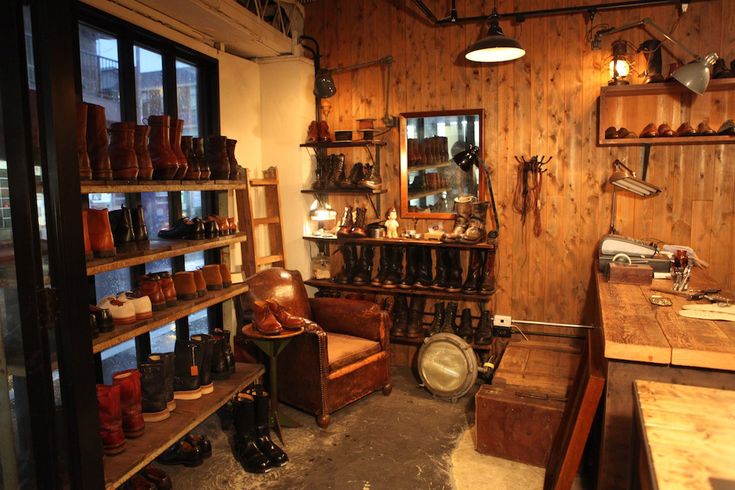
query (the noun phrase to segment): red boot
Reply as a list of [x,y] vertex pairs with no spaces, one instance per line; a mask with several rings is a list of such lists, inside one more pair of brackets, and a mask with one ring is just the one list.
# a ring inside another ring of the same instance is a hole
[[148,139],[150,131],[150,127],[146,125],[136,125],[135,129],[134,146],[139,168],[138,177],[139,180],[151,180],[153,175],[153,165],[148,150]]
[[134,123],[126,123],[113,123],[111,126],[111,140],[109,150],[110,161],[114,180],[136,180],[139,173],[137,157],[135,152],[134,141],[135,134]]
[[88,231],[92,250],[96,257],[112,257],[116,255],[116,250],[109,220],[109,213],[107,208],[103,209],[97,209],[89,208],[87,211],[87,219]]
[[136,368],[123,371],[113,374],[113,386],[120,386],[120,402],[122,409],[122,423],[125,437],[130,438],[135,438],[142,435],[145,427],[144,420],[142,413],[142,397],[140,379],[140,373]]
[[122,415],[120,397],[120,387],[116,385],[112,386],[98,384],[96,387],[99,411],[100,433],[105,454],[110,455],[118,454],[124,450],[125,438],[122,426]]
[[169,136],[170,124],[170,116],[166,115],[153,115],[148,117],[148,123],[150,127],[149,150],[150,157],[154,168],[153,177],[157,180],[170,180],[174,179],[179,167],[177,155],[171,149]]
[[94,180],[112,180],[112,171],[109,156],[107,128],[106,124],[105,107],[93,104],[87,104],[87,118],[86,137],[87,149]]

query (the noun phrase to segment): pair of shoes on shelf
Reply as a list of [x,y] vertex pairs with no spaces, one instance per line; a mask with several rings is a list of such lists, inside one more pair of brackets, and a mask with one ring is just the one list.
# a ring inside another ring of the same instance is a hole
[[340,221],[337,233],[337,237],[366,237],[366,227],[367,209],[364,207],[356,207],[353,211],[353,206],[346,206],[344,210],[343,215]]
[[[153,310],[151,301],[149,297],[138,292],[129,291],[120,293],[116,296],[108,296],[102,299],[97,306],[97,310],[107,310],[115,326],[120,326],[129,325],[139,321],[150,319],[153,315],[152,310]],[[102,322],[107,321],[103,318]],[[99,316],[105,316],[100,313]]]
[[287,464],[289,460],[285,452],[272,441],[270,435],[270,395],[258,385],[237,394],[233,401],[235,433],[234,444],[234,455],[246,472],[253,473],[265,473]]
[[253,324],[257,331],[265,335],[280,335],[284,330],[298,330],[306,326],[309,320],[292,314],[287,308],[274,299],[268,299],[264,301],[255,301],[253,304]]
[[605,139],[610,139],[633,138],[637,138],[638,136],[636,133],[632,132],[626,128],[622,127],[619,129],[613,126],[606,128],[605,133]]
[[210,440],[204,435],[197,435],[190,433],[171,446],[156,459],[157,462],[164,465],[182,465],[188,467],[196,467],[201,465],[205,459],[211,457],[212,453],[212,446]]
[[136,368],[114,373],[112,377],[112,385],[99,384],[96,386],[100,424],[99,428],[105,454],[110,455],[118,454],[124,450],[125,438],[137,438],[143,434],[145,427],[145,423],[142,412],[141,377],[140,373]]
[[123,488],[126,488],[130,490],[169,490],[173,488],[172,482],[169,475],[161,469],[148,465],[142,470],[130,478],[130,479]]
[[174,355],[173,399],[190,400],[198,399],[215,391],[213,380],[227,379],[235,370],[235,362],[230,343],[230,333],[218,328],[211,334],[195,334],[188,340],[176,339]]
[[423,325],[423,319],[424,309],[426,302],[426,297],[422,296],[412,296],[409,308],[406,295],[397,295],[395,299],[391,313],[393,320],[390,335],[396,337],[419,338],[424,336]]

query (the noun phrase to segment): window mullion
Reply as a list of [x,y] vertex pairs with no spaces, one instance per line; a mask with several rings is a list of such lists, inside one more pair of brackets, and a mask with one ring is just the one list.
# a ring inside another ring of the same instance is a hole
[[176,57],[170,50],[166,49],[162,52],[163,58],[163,77],[162,77],[164,93],[164,107],[165,113],[170,115],[172,120],[178,119],[177,95],[176,74]]
[[136,113],[136,94],[133,49],[133,42],[131,36],[120,34],[118,44],[118,54],[120,62],[120,66],[121,102],[123,118],[124,121],[134,121],[138,124],[142,124],[141,115]]

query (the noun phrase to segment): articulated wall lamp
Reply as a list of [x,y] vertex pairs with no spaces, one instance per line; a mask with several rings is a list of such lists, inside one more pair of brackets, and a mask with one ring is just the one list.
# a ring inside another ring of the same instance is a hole
[[680,42],[673,38],[657,25],[649,18],[645,18],[637,22],[629,24],[616,28],[603,29],[596,32],[592,45],[593,48],[599,48],[601,43],[601,37],[616,33],[636,27],[650,27],[666,40],[677,46],[696,59],[684,66],[672,74],[675,79],[690,90],[700,95],[704,93],[710,81],[710,68],[720,57],[715,53],[710,53],[702,57],[692,51]]
[[479,157],[479,147],[473,145],[469,145],[466,150],[458,153],[453,158],[454,163],[459,166],[462,171],[469,172],[475,166],[482,169],[482,173],[484,173],[486,186],[490,195],[490,200],[494,218],[495,229],[487,234],[489,238],[494,239],[498,237],[499,233],[499,222],[489,170],[485,161]]
[[525,55],[525,51],[517,40],[505,35],[499,25],[499,18],[497,10],[493,9],[492,13],[488,19],[490,24],[488,35],[470,46],[464,57],[470,61],[488,63],[509,61],[517,59]]
[[617,206],[617,188],[626,190],[638,196],[646,198],[653,197],[661,193],[661,189],[653,184],[637,177],[635,173],[621,161],[616,159],[613,163],[613,173],[609,179],[609,183],[613,185],[613,190],[611,214],[610,234],[617,234],[615,226]]

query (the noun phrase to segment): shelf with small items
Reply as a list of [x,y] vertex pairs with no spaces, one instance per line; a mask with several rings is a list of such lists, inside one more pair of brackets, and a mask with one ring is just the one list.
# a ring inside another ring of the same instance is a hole
[[385,245],[408,246],[448,247],[467,249],[482,249],[493,250],[497,247],[494,242],[490,243],[482,242],[474,244],[468,244],[457,242],[442,242],[437,240],[406,238],[381,238],[359,237],[338,237],[334,236],[330,237],[306,235],[302,239],[323,243],[354,243],[360,245],[369,245],[380,246]]
[[160,311],[154,311],[152,318],[136,322],[130,325],[116,326],[111,332],[101,333],[97,338],[93,339],[93,353],[101,352],[114,346],[199,311],[226,301],[247,292],[249,287],[242,282],[218,291],[207,291],[204,296],[191,300],[179,300],[177,305]]
[[246,185],[246,181],[220,180],[159,180],[139,181],[81,181],[81,194],[106,193],[134,193],[157,192],[198,191],[222,191],[244,189]]
[[357,147],[380,146],[385,146],[387,141],[379,140],[350,140],[348,141],[337,141],[315,142],[309,142],[301,144],[300,147],[325,149],[334,148],[352,148]]
[[124,451],[117,455],[104,457],[103,462],[106,488],[117,488],[166,450],[170,446],[183,437],[229,401],[233,395],[264,375],[264,366],[257,364],[236,363],[236,370],[228,379],[215,381],[213,392],[195,400],[176,400],[176,408],[166,420],[146,425],[143,435],[134,439],[126,439]]
[[435,189],[418,191],[416,192],[411,192],[409,189],[408,197],[409,201],[426,197],[443,193],[444,192],[448,192],[451,190],[447,187],[442,187]]
[[417,296],[424,296],[437,299],[445,299],[457,301],[478,302],[487,302],[494,293],[494,292],[487,294],[470,294],[430,288],[419,288],[415,287],[407,288],[387,288],[366,284],[362,285],[348,284],[341,284],[328,279],[312,279],[305,281],[305,284],[320,289],[331,289],[343,291],[359,292],[368,294],[387,295],[394,295],[403,294]]
[[448,167],[452,165],[452,161],[442,161],[440,162],[432,163],[428,164],[414,165],[409,165],[407,168],[409,173],[413,173],[426,170],[443,168]]
[[168,240],[158,239],[150,240],[149,249],[123,253],[118,253],[115,257],[103,258],[97,258],[87,261],[86,271],[88,276],[143,264],[150,262],[216,248],[220,248],[247,241],[247,234],[242,232],[231,235],[227,235],[215,238],[202,240]]

